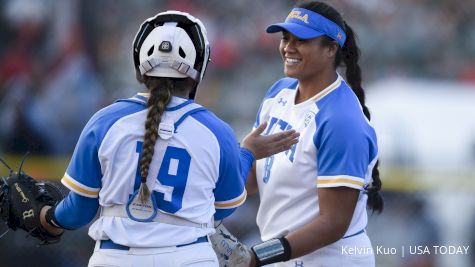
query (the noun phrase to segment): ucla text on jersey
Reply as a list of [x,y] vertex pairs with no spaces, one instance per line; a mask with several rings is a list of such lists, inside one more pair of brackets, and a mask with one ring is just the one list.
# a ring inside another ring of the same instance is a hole
[[[313,97],[299,104],[295,104],[295,97],[298,86],[298,80],[290,78],[282,78],[271,87],[262,103],[257,116],[255,127],[264,121],[269,122],[265,134],[272,134],[294,128],[300,135],[299,142],[289,150],[261,160],[257,161],[256,171],[261,203],[257,218],[257,222],[264,240],[281,236],[287,232],[292,231],[310,222],[319,214],[317,188],[345,186],[361,190],[360,195],[352,221],[346,235],[354,234],[365,228],[367,223],[366,206],[367,196],[364,192],[364,187],[370,183],[372,170],[377,159],[378,150],[375,131],[366,118],[355,94],[339,75],[336,81]],[[273,197],[265,197],[268,193]]]

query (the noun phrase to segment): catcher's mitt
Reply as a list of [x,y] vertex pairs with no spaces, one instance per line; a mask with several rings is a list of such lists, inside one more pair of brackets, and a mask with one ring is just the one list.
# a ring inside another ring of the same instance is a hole
[[48,182],[40,182],[27,175],[20,170],[19,172],[13,172],[10,168],[10,176],[0,178],[0,219],[5,221],[10,229],[15,230],[19,228],[28,232],[30,236],[34,237],[41,241],[41,244],[48,244],[60,241],[60,236],[55,236],[48,233],[41,225],[39,215],[42,208],[46,205],[53,206],[57,204],[64,196],[63,192],[53,184]]

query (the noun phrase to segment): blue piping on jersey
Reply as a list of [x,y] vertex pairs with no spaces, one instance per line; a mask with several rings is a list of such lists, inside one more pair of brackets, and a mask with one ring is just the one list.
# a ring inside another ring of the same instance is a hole
[[[115,102],[132,102],[144,105],[147,105],[148,99],[147,97],[140,95],[139,96],[138,94],[133,97],[126,99],[120,99]],[[165,111],[174,111],[179,109],[194,102],[193,100],[189,99],[187,99],[188,100],[184,102],[172,107],[167,107],[166,106]],[[182,97],[175,96],[175,97],[180,98]],[[183,98],[181,99],[185,99],[186,98]]]
[[343,237],[342,239],[346,239],[351,237],[356,236],[360,234],[365,233],[365,229],[363,229],[353,234]]
[[146,105],[146,102],[144,102],[140,99],[132,98],[128,98],[130,99],[121,99],[114,101],[117,102],[131,102],[142,105]]
[[135,95],[135,97],[145,102],[146,104],[148,100],[147,97],[140,95],[136,94],[138,95]]
[[175,106],[171,107],[168,107],[164,110],[168,111],[172,111],[177,110],[181,108],[194,102],[193,100],[188,100],[184,102]]
[[124,99],[119,99],[114,102],[131,102],[143,105],[147,105],[148,98],[144,96],[138,94],[130,98]]
[[[174,124],[175,132],[176,133],[178,126],[189,116],[197,112],[203,111],[206,110],[204,107],[198,107],[200,108],[193,109],[187,112]],[[175,107],[182,106],[186,106],[182,104],[186,104],[185,103],[187,102],[184,103],[177,106]],[[187,105],[191,103],[192,101],[189,103],[187,103]],[[175,108],[174,106],[173,108]]]

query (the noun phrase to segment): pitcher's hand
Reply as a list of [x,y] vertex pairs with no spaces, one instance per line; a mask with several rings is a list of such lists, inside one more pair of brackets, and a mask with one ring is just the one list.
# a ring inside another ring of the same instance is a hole
[[298,138],[300,134],[293,129],[270,135],[261,135],[267,127],[267,122],[263,122],[243,139],[241,146],[249,150],[253,153],[256,160],[268,157],[270,156],[290,149],[293,145],[298,143]]

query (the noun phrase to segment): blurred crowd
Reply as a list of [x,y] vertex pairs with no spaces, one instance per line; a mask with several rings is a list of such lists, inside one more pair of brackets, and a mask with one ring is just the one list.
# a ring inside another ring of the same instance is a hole
[[[0,122],[0,148],[2,152],[23,154],[27,151],[49,155],[66,155],[70,154],[84,124],[95,111],[118,98],[128,97],[143,89],[135,80],[132,61],[131,42],[141,22],[146,18],[168,9],[187,11],[202,19],[207,28],[212,47],[212,60],[198,97],[199,102],[208,106],[231,124],[240,136],[250,129],[258,105],[265,91],[282,73],[281,61],[277,52],[278,35],[265,34],[265,25],[282,20],[296,1],[254,1],[250,0],[230,1],[208,0],[139,1],[19,0],[0,1]],[[330,2],[342,12],[359,35],[365,82],[399,76],[438,78],[475,82],[475,19],[472,14],[475,10],[475,2],[459,0],[335,0]]]

